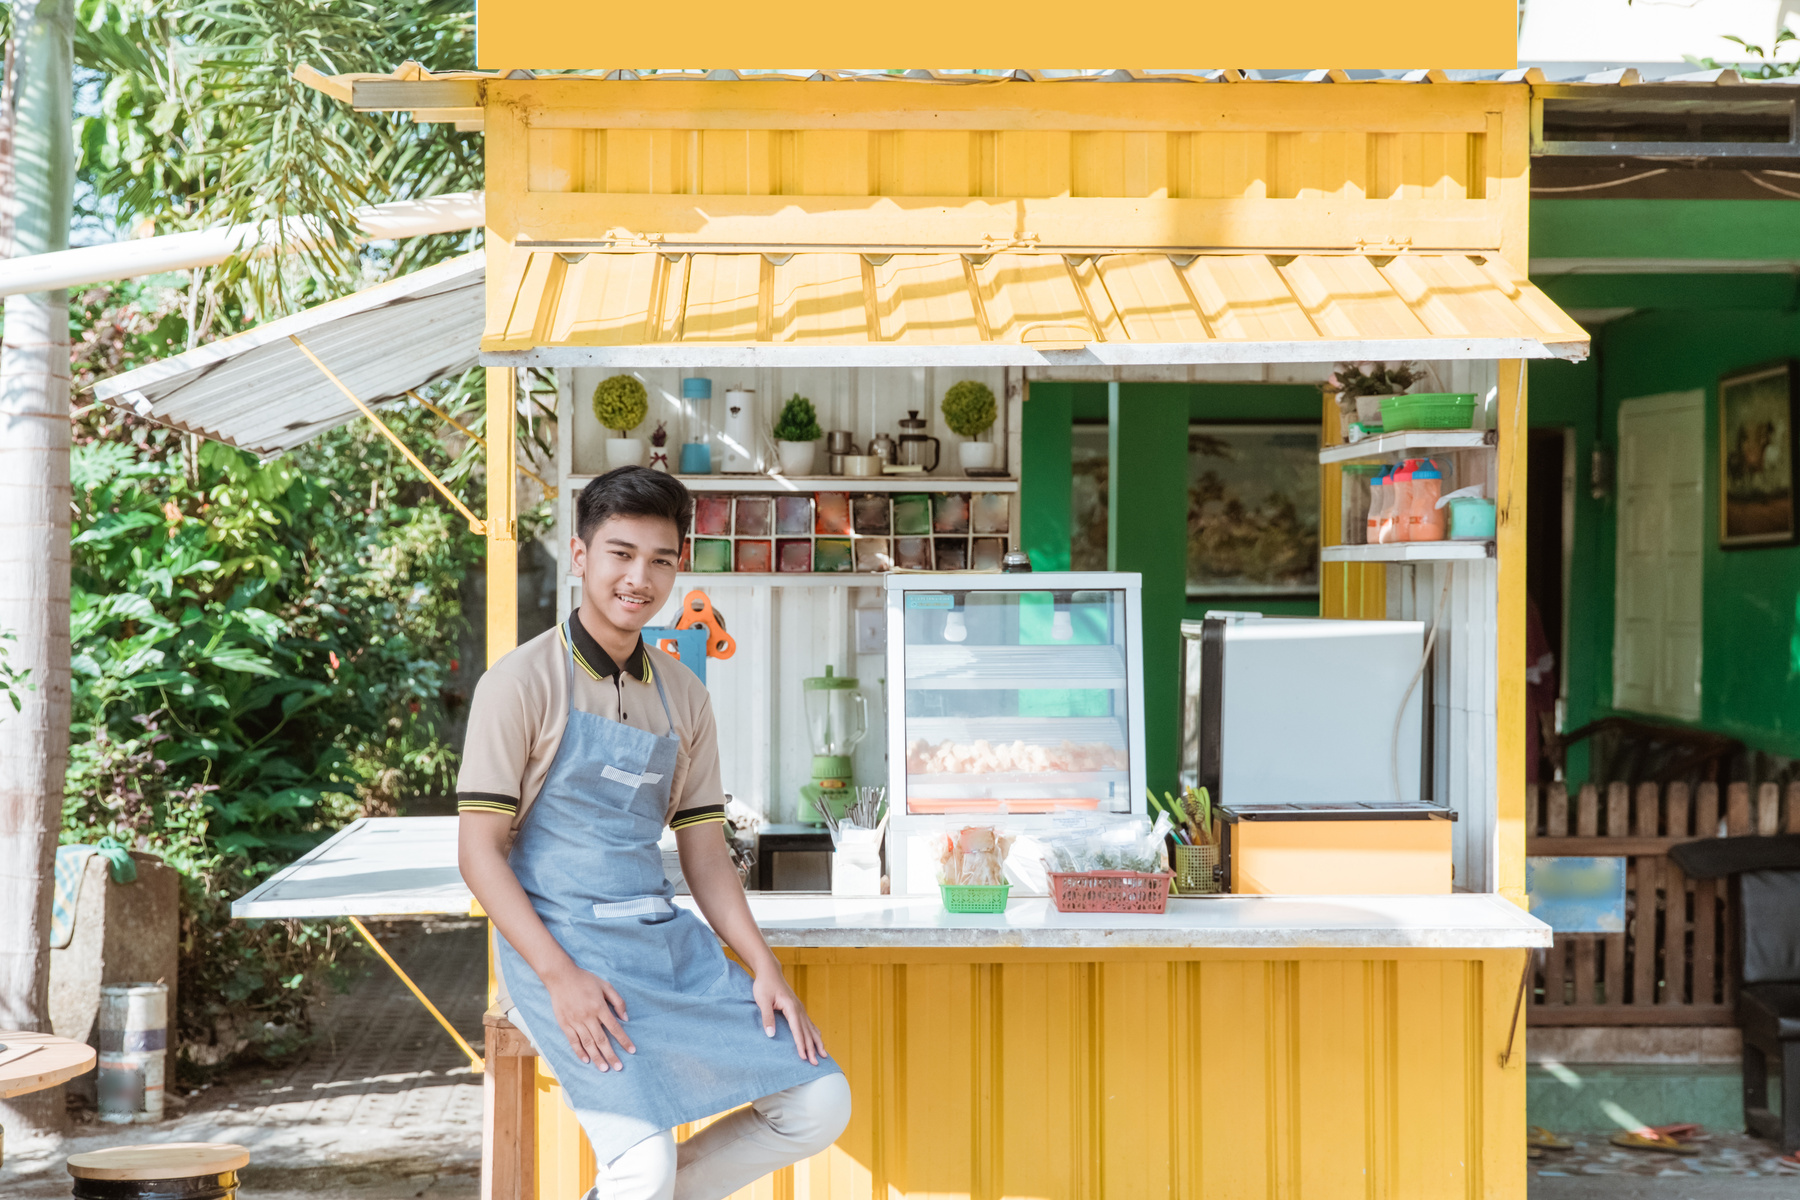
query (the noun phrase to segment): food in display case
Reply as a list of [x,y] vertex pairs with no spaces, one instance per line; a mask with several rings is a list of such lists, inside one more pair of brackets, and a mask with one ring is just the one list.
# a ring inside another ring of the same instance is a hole
[[[1141,674],[1136,575],[1102,573],[1039,573],[1028,576],[891,576],[887,582],[890,686],[897,692],[889,706],[889,754],[899,786],[890,845],[909,842],[915,865],[897,864],[896,876],[909,893],[937,886],[923,863],[935,862],[934,841],[945,833],[944,818],[1004,818],[1010,831],[1026,835],[1051,828],[1062,813],[1104,824],[1144,812]],[[897,556],[904,558],[906,538],[895,538]]]

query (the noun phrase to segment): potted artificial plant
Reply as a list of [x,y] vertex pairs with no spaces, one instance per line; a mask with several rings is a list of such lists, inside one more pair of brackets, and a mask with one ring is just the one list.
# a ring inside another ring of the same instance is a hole
[[1355,440],[1349,436],[1351,424],[1359,425],[1364,433],[1379,431],[1382,423],[1380,402],[1382,397],[1404,394],[1413,384],[1425,378],[1425,372],[1416,364],[1403,362],[1399,363],[1364,362],[1355,364],[1339,364],[1327,379],[1325,389],[1336,394],[1345,440]]
[[814,468],[816,443],[823,435],[811,400],[796,393],[783,407],[773,430],[777,445],[781,474],[791,477],[810,475]]
[[629,437],[629,432],[643,422],[648,412],[647,392],[643,383],[629,374],[619,374],[603,380],[595,389],[592,400],[594,415],[603,426],[617,435],[606,440],[606,465],[609,470],[628,465],[643,465],[646,444],[642,439]]
[[974,470],[990,470],[994,467],[997,448],[994,443],[982,440],[996,420],[997,410],[994,394],[986,384],[975,380],[963,380],[952,385],[945,393],[940,406],[944,422],[950,430],[965,439],[958,447],[960,463],[965,473]]

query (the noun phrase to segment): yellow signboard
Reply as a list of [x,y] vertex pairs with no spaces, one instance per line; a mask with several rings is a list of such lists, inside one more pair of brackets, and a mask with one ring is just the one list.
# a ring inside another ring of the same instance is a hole
[[941,67],[970,61],[1049,69],[1190,63],[1199,68],[1506,69],[1516,65],[1517,0],[1287,0],[1277,3],[1245,3],[1241,0],[1137,0],[1099,5],[1089,0],[914,0],[875,4],[851,0],[781,0],[759,4],[736,0],[687,0],[678,4],[600,4],[593,0],[477,0],[478,65],[484,69],[582,69],[676,63],[716,68]]

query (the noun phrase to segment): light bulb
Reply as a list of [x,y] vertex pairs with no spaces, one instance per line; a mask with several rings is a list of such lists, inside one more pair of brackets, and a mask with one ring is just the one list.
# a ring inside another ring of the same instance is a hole
[[1073,637],[1072,615],[1067,610],[1058,610],[1053,613],[1052,639],[1058,641],[1070,641]]
[[967,639],[967,632],[964,615],[961,611],[954,610],[947,613],[943,636],[946,641],[959,644]]

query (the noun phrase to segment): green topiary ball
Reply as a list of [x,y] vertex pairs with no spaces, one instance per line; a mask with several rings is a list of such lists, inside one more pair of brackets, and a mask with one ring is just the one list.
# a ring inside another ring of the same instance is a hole
[[997,412],[994,394],[986,384],[976,380],[963,380],[952,385],[946,392],[941,403],[941,413],[948,428],[963,438],[976,438],[986,433],[996,420]]
[[810,400],[796,393],[783,407],[773,431],[774,437],[779,440],[793,442],[806,442],[815,441],[822,437],[823,433],[817,421],[814,406]]
[[629,374],[619,374],[603,380],[595,389],[592,401],[595,416],[604,427],[615,432],[621,437],[627,436],[630,430],[642,423],[648,412],[647,392],[642,382]]

